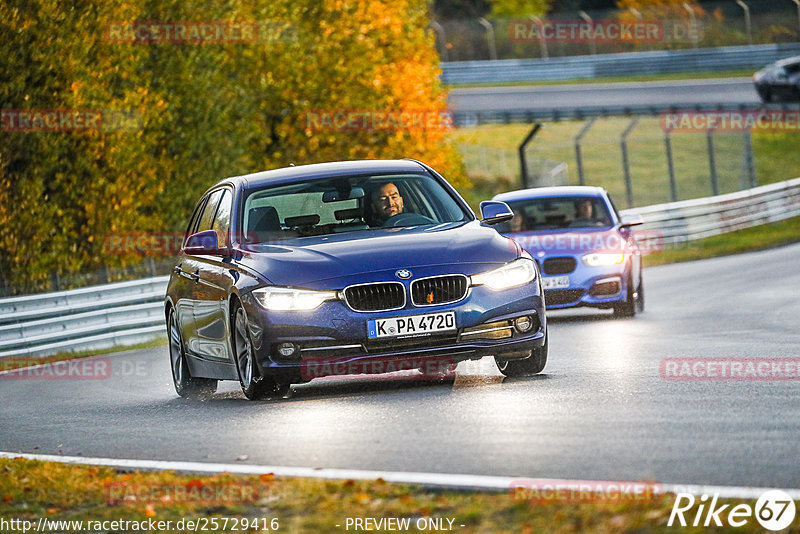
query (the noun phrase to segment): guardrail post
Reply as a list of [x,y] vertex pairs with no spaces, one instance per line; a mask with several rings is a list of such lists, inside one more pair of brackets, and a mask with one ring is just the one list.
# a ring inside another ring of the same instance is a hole
[[792,0],[796,5],[797,6],[798,18],[798,27],[800,31],[800,0]]
[[748,5],[742,0],[736,0],[736,4],[742,8],[744,12],[745,22],[745,27],[749,46],[752,45],[752,30],[750,12]]
[[708,129],[706,133],[707,139],[707,144],[709,163],[712,195],[717,196],[719,193],[718,183],[715,160],[715,154],[713,140],[713,133],[714,127]]
[[57,270],[53,269],[50,274],[51,282],[51,283],[53,290],[54,291],[58,291],[61,289],[60,284],[60,278]]
[[448,61],[448,54],[446,38],[446,34],[444,28],[436,21],[431,21],[430,26],[434,31],[436,33],[437,39],[439,42],[440,53],[440,57],[442,61]]
[[672,203],[678,200],[676,179],[674,170],[674,166],[671,142],[671,130],[667,129],[665,131],[665,149],[667,160],[670,185],[670,196]]
[[523,189],[528,188],[529,178],[527,163],[525,153],[526,148],[529,143],[538,132],[542,125],[541,123],[535,123],[533,127],[519,146],[518,149],[520,161],[521,179],[522,187]]
[[683,2],[682,5],[685,10],[689,13],[690,18],[691,30],[690,29],[693,46],[693,48],[698,49],[698,44],[697,25],[696,16],[693,7],[687,2]]
[[481,16],[478,20],[481,25],[486,31],[486,36],[489,49],[490,60],[497,60],[497,54],[495,40],[495,34],[493,26],[488,20]]
[[754,165],[754,161],[751,132],[748,131],[743,134],[743,171],[741,179],[741,189],[746,189],[749,187],[755,187],[757,184]]
[[540,17],[531,15],[529,18],[531,20],[535,23],[539,25],[539,32],[538,30],[539,38],[540,50],[542,59],[548,59],[549,57],[547,43],[546,39],[543,34],[543,29],[544,25],[543,21]]
[[579,183],[581,185],[585,185],[584,169],[583,169],[581,149],[581,141],[584,136],[592,126],[595,121],[594,116],[588,120],[574,139],[574,144]]
[[636,116],[631,121],[622,134],[620,144],[621,142],[621,148],[626,191],[626,196],[627,204],[629,208],[633,207],[634,202],[633,197],[632,185],[629,166],[627,147],[627,138],[638,123],[640,117]]
[[[579,10],[577,13],[590,27],[592,30],[592,38],[589,43],[590,54],[595,55],[597,51],[596,43],[594,37],[594,28],[593,19],[583,10]],[[796,1],[800,2],[800,0]]]

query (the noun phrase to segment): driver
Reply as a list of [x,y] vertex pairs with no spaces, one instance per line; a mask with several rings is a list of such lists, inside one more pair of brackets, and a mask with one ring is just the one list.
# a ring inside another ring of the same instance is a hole
[[388,183],[372,191],[370,204],[372,212],[374,215],[376,225],[383,225],[390,217],[404,212],[403,202],[403,198],[400,194],[397,187],[392,183]]
[[582,199],[575,202],[575,220],[594,220],[594,213],[593,202],[589,199]]

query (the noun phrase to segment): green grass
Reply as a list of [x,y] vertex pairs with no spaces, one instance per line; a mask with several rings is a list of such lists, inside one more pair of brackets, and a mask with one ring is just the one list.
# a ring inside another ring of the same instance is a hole
[[131,345],[111,347],[102,349],[68,352],[63,352],[47,356],[11,356],[0,360],[0,371],[8,370],[54,362],[116,353],[128,351],[140,350],[158,347],[165,346],[167,342],[166,335],[147,342]]
[[[278,519],[278,532],[346,532],[346,518],[410,518],[409,532],[418,532],[413,523],[420,518],[453,518],[453,531],[469,533],[599,532],[704,532],[704,528],[666,527],[675,497],[670,494],[648,498],[630,498],[572,502],[550,500],[534,502],[511,492],[439,491],[402,484],[391,484],[378,480],[369,481],[284,478],[266,474],[259,476],[216,475],[212,476],[180,475],[173,472],[120,472],[112,468],[81,466],[16,459],[0,459],[0,518],[32,521],[35,526],[39,519],[98,521],[121,519],[131,521],[160,521],[203,518],[220,522],[225,518]],[[714,528],[718,532],[756,533],[758,523],[752,519],[743,528]],[[224,495],[225,499],[197,500],[203,490],[212,495]],[[243,532],[229,527],[207,530],[225,532]],[[748,503],[753,506],[753,500],[721,501],[730,504]],[[700,503],[698,498],[695,507],[685,514],[692,519]],[[164,499],[163,495],[180,495],[190,496],[182,499]]]
[[782,221],[740,230],[720,235],[692,241],[647,255],[644,262],[648,266],[696,260],[738,253],[754,251],[783,245],[800,241],[800,216]]
[[[532,127],[528,123],[461,128],[453,132],[452,138],[461,151],[473,187],[462,192],[473,205],[498,193],[521,187],[517,147]],[[671,197],[664,134],[657,117],[643,117],[629,135],[627,146],[634,207],[671,201]],[[596,120],[581,144],[585,184],[600,185],[608,189],[620,209],[627,207],[620,135],[630,123],[630,118],[619,117]],[[671,142],[678,200],[708,196],[712,194],[706,134],[684,134],[672,134]],[[800,132],[782,133],[766,133],[754,132],[752,137],[756,174],[759,185],[800,177]],[[568,184],[578,184],[577,162],[573,140],[585,123],[581,120],[545,124],[527,148],[527,159],[532,176],[561,162],[567,163]],[[749,185],[744,163],[744,140],[742,134],[716,134],[713,138],[719,193],[733,192]]]
[[566,80],[505,82],[500,83],[490,82],[479,84],[461,84],[447,85],[448,89],[465,88],[532,86],[540,86],[574,84],[622,83],[627,82],[637,82],[703,79],[714,79],[748,77],[752,76],[755,71],[754,69],[741,69],[716,72],[694,72],[615,77],[586,79],[580,78]]

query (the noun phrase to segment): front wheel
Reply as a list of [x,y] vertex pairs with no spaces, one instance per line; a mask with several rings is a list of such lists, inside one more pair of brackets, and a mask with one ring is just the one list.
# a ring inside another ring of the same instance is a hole
[[170,359],[173,382],[177,394],[185,398],[194,398],[212,395],[216,390],[217,380],[205,378],[193,377],[190,372],[186,359],[186,353],[183,346],[182,338],[175,311],[170,309],[167,322],[168,327]]
[[628,279],[626,295],[626,301],[614,304],[613,308],[615,317],[624,318],[634,317],[636,313],[644,311],[644,290],[641,272],[638,281],[638,286],[634,289],[632,277]]
[[248,332],[246,312],[242,306],[237,304],[234,314],[234,328],[232,334],[232,346],[236,361],[237,371],[241,387],[244,394],[249,400],[259,400],[267,398],[280,392],[280,388],[272,377],[262,376],[256,363],[254,349]]
[[545,331],[545,341],[543,346],[533,348],[529,357],[521,360],[507,360],[495,357],[498,368],[502,374],[508,377],[522,377],[535,375],[541,372],[544,368],[546,364],[548,355],[548,335]]

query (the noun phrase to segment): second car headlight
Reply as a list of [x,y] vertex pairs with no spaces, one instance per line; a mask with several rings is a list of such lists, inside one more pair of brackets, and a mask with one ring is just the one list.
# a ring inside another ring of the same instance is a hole
[[624,259],[624,253],[620,252],[621,253],[597,253],[587,254],[582,257],[584,263],[589,266],[609,266],[622,263]]
[[273,311],[309,311],[315,309],[325,301],[336,299],[338,294],[334,291],[324,291],[286,288],[278,287],[265,287],[253,291],[252,293],[257,300],[265,309]]
[[492,289],[497,290],[505,289],[523,285],[535,279],[536,273],[536,269],[532,260],[525,257],[521,257],[502,266],[493,270],[471,276],[471,283],[473,286],[478,285],[484,285]]

